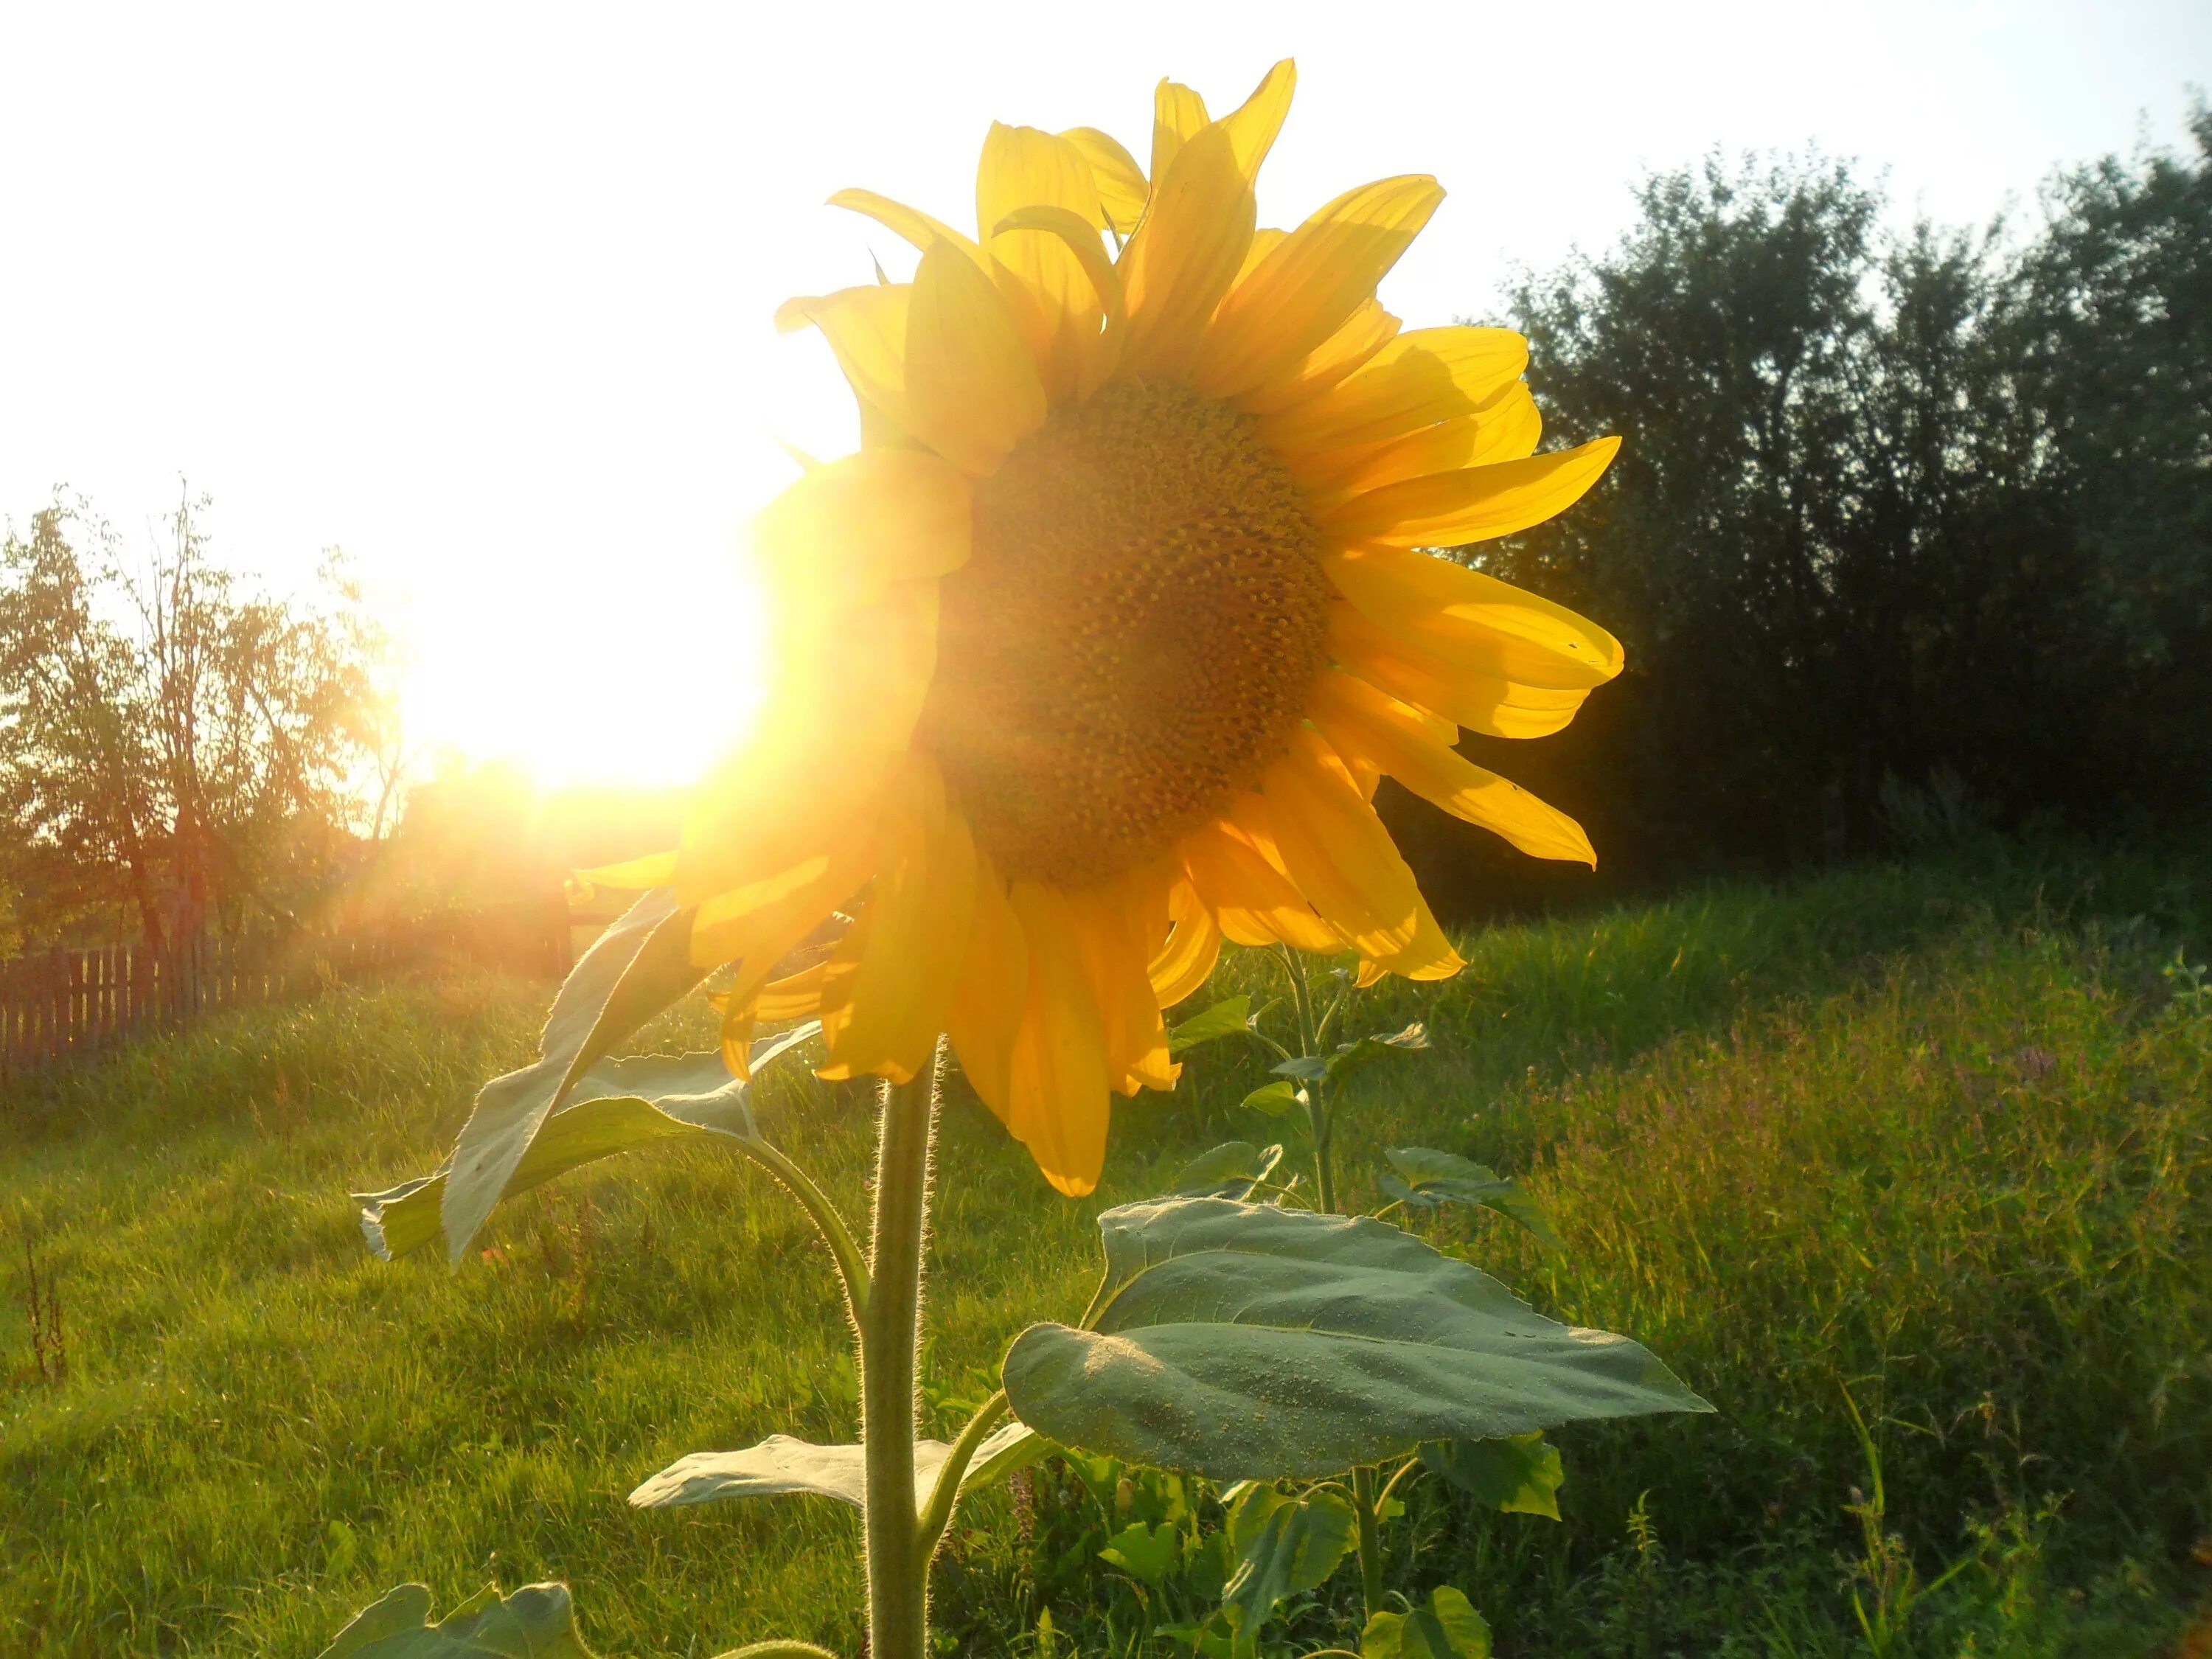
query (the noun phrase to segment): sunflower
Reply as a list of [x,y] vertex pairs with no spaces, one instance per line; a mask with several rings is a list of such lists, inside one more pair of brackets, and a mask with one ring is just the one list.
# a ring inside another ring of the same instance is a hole
[[725,998],[725,1050],[739,1066],[755,1022],[819,1016],[830,1077],[913,1078],[947,1033],[970,1085],[1064,1194],[1089,1192],[1101,1171],[1112,1095],[1175,1084],[1162,1013],[1206,980],[1224,939],[1359,957],[1361,978],[1443,979],[1462,966],[1370,803],[1381,775],[1538,857],[1595,861],[1575,822],[1455,752],[1460,729],[1522,738],[1555,732],[1623,660],[1610,635],[1560,606],[1427,551],[1518,532],[1567,507],[1602,473],[1618,440],[1540,455],[1522,337],[1494,327],[1401,328],[1375,289],[1443,198],[1433,178],[1396,177],[1346,192],[1292,231],[1255,229],[1255,179],[1288,109],[1295,73],[1285,61],[1234,112],[1213,120],[1196,92],[1169,82],[1158,88],[1149,176],[1105,133],[993,125],[979,164],[975,236],[866,191],[835,196],[920,249],[915,276],[787,302],[778,324],[821,331],[860,401],[863,447],[806,471],[757,521],[754,548],[774,609],[776,658],[760,732],[702,787],[680,851],[631,874],[671,881],[695,912],[694,960],[735,966]]

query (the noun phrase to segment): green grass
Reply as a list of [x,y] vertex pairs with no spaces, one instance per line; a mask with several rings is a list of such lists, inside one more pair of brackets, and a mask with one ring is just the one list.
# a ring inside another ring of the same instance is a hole
[[[1470,1511],[1416,1484],[1388,1567],[1401,1589],[1455,1582],[1487,1613],[1505,1655],[1841,1655],[1869,1652],[1850,1606],[1909,1559],[1924,1581],[1966,1563],[1910,1616],[1898,1655],[2165,1654],[2201,1591],[2187,1556],[2212,1526],[2212,1012],[2157,970],[2179,945],[2212,954],[2212,869],[2186,860],[2025,854],[1994,846],[1947,865],[1847,872],[1782,888],[1741,886],[1481,933],[1452,985],[1377,988],[1360,1016],[1373,1028],[1425,1018],[1437,1051],[1370,1073],[1346,1131],[1345,1164],[1364,1188],[1380,1147],[1418,1139],[1527,1175],[1566,1242],[1552,1257],[1504,1227],[1416,1222],[1554,1314],[1644,1339],[1721,1409],[1718,1417],[1565,1431],[1565,1523]],[[677,1455],[782,1432],[849,1439],[855,1418],[851,1361],[826,1262],[799,1212],[735,1159],[683,1148],[608,1164],[509,1207],[465,1271],[371,1259],[343,1194],[427,1170],[452,1139],[477,1082],[527,1054],[544,988],[474,981],[390,986],[228,1018],[16,1090],[0,1109],[0,1297],[18,1285],[27,1233],[63,1307],[67,1377],[36,1381],[23,1309],[0,1304],[0,1655],[313,1654],[354,1608],[398,1580],[423,1579],[444,1605],[489,1580],[570,1579],[593,1645],[611,1656],[702,1656],[775,1633],[857,1650],[857,1529],[848,1511],[811,1499],[635,1515],[622,1495]],[[1221,1044],[1194,1053],[1182,1090],[1121,1110],[1105,1183],[1081,1205],[1055,1198],[972,1099],[953,1101],[942,1133],[928,1352],[933,1408],[976,1394],[1012,1335],[1088,1298],[1097,1209],[1158,1189],[1182,1159],[1217,1140],[1281,1130],[1236,1109],[1263,1069]],[[1031,1654],[1040,1612],[1084,1654],[1129,1651],[1136,1591],[1090,1564],[1102,1516],[1074,1481],[1043,1478],[1022,1503],[995,1494],[963,1520],[939,1577],[939,1621],[964,1652]],[[765,1123],[858,1212],[871,1128],[866,1093],[787,1073],[763,1087]],[[1350,1570],[1290,1625],[1292,1649],[1352,1636]],[[1844,1391],[1872,1425],[1888,1504],[1871,1552],[1848,1505],[1871,1483]],[[1224,965],[1219,989],[1273,994],[1270,963],[1248,955]],[[703,1029],[689,1015],[647,1035],[680,1048]]]

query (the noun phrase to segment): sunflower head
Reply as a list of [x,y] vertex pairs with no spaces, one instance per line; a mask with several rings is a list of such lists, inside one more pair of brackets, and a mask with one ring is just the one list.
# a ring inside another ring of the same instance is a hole
[[1291,102],[1288,62],[1218,120],[1190,88],[1160,84],[1147,168],[1103,132],[992,126],[981,157],[974,234],[865,191],[837,196],[919,248],[914,278],[789,301],[780,322],[823,331],[860,404],[863,448],[807,472],[761,516],[755,546],[775,610],[776,670],[758,735],[703,787],[673,871],[702,963],[732,963],[725,1048],[738,1064],[755,1021],[819,1013],[831,1076],[912,1077],[947,1032],[969,1081],[1063,1192],[1088,1192],[1101,1170],[1110,1094],[1173,1085],[1161,1011],[1199,988],[1226,939],[1359,957],[1362,974],[1443,978],[1461,965],[1370,804],[1382,774],[1538,857],[1595,860],[1576,823],[1455,751],[1461,728],[1512,738],[1554,732],[1622,662],[1613,637],[1565,610],[1428,551],[1517,532],[1566,507],[1604,471],[1616,440],[1542,454],[1518,335],[1466,325],[1403,331],[1375,290],[1443,198],[1434,179],[1402,176],[1346,191],[1290,232],[1255,228],[1254,182]]

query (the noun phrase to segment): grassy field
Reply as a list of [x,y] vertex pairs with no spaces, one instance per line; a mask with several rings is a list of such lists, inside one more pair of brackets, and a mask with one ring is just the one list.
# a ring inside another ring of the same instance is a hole
[[[1523,1175],[1552,1211],[1564,1252],[1479,1222],[1415,1223],[1558,1316],[1638,1335],[1719,1407],[1719,1415],[1565,1433],[1564,1522],[1471,1510],[1421,1481],[1392,1534],[1395,1586],[1456,1583],[1490,1616],[1502,1655],[2167,1655],[2203,1596],[2212,1513],[2212,999],[2161,967],[2212,954],[2212,866],[2175,859],[2026,854],[1994,846],[1944,863],[1743,887],[1480,933],[1456,982],[1372,992],[1360,1016],[1372,1030],[1425,1018],[1436,1050],[1366,1076],[1344,1162],[1365,1173],[1380,1147],[1419,1139]],[[489,1581],[570,1580],[589,1640],[609,1656],[702,1656],[775,1633],[857,1650],[856,1524],[848,1510],[811,1498],[634,1514],[623,1494],[676,1455],[773,1433],[851,1438],[854,1382],[830,1275],[804,1221],[767,1182],[730,1157],[684,1148],[602,1165],[508,1207],[465,1271],[369,1257],[344,1194],[428,1170],[451,1140],[478,1081],[528,1054],[544,988],[477,981],[397,985],[229,1018],[14,1092],[0,1124],[0,1655],[313,1654],[355,1608],[396,1581],[423,1579],[443,1606]],[[927,1364],[939,1432],[1024,1323],[1080,1310],[1094,1279],[1096,1210],[1160,1189],[1183,1159],[1219,1139],[1282,1133],[1236,1107],[1263,1067],[1225,1043],[1194,1052],[1182,1091],[1121,1111],[1102,1191],[1080,1205],[1057,1199],[970,1098],[951,1103],[942,1137]],[[1016,1655],[1140,1651],[1142,1596],[1092,1559],[1109,1526],[1083,1481],[1052,1469],[963,1516],[937,1583],[948,1651]],[[858,1210],[871,1125],[866,1094],[787,1073],[762,1089],[768,1127]],[[1351,1568],[1279,1632],[1287,1653],[1355,1634]],[[60,1310],[65,1375],[22,1306],[26,1242]],[[1272,993],[1264,957],[1225,963],[1220,989]],[[650,1030],[655,1047],[698,1046],[692,1014]],[[1854,1431],[1846,1395],[1868,1420],[1881,1480]]]

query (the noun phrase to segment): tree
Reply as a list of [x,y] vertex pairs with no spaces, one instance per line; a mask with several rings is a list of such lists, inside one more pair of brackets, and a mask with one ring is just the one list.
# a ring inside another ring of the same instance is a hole
[[0,699],[0,804],[27,847],[49,924],[60,927],[126,902],[146,943],[296,908],[346,855],[356,808],[351,775],[385,722],[373,670],[383,644],[339,562],[326,561],[314,602],[285,601],[249,592],[210,556],[202,524],[207,502],[185,497],[168,523],[168,538],[133,570],[122,559],[114,534],[82,507],[55,506],[34,516],[29,534],[0,546],[0,662],[9,690]]

